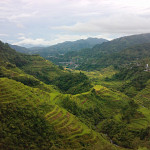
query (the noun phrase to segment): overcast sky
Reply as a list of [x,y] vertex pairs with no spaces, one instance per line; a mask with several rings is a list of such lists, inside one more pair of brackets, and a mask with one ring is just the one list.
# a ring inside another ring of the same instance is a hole
[[150,0],[0,0],[0,40],[13,44],[22,45],[51,45],[62,42],[67,41],[73,41],[79,39],[84,39],[88,37],[96,37],[109,39],[109,40],[126,35],[136,34],[143,33],[150,33]]

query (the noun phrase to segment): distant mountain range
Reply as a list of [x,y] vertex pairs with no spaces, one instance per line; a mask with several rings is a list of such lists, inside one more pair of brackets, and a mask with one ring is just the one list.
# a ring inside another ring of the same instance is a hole
[[148,34],[143,34],[128,36],[123,37],[115,39],[111,41],[108,41],[104,39],[90,38],[89,38],[85,40],[79,40],[72,42],[65,42],[57,44],[52,46],[46,47],[41,47],[25,48],[20,46],[14,45],[10,45],[10,47],[21,53],[34,54],[38,54],[43,57],[49,60],[58,65],[61,65],[73,68],[84,70],[97,70],[110,66],[110,65],[117,66],[128,64],[135,61],[146,57],[149,56],[150,38],[150,33],[146,33]]
[[105,67],[112,65],[118,65],[123,64],[130,63],[135,60],[138,59],[144,58],[150,55],[150,43],[150,34],[138,34],[140,35],[135,35],[123,37],[116,39],[100,44],[95,45],[93,48],[79,50],[79,51],[68,52],[64,55],[62,56],[58,56],[55,58],[50,58],[48,59],[58,64],[58,65],[63,63],[61,62],[72,62],[72,65],[69,65],[69,67],[77,67],[78,69],[85,70],[98,70]]
[[102,44],[103,42],[107,42],[108,40],[100,38],[101,39],[95,38],[90,38],[86,39],[83,39],[75,41],[68,41],[54,45],[47,47],[38,47],[26,48],[19,46],[15,45],[11,45],[9,46],[19,52],[31,54],[39,54],[44,57],[50,56],[54,56],[59,54],[63,54],[70,51],[77,51],[81,49],[87,48],[91,48],[97,44]]

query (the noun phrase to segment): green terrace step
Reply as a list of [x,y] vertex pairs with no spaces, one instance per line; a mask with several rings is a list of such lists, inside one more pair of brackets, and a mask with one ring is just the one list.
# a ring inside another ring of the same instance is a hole
[[52,123],[56,120],[60,118],[62,115],[62,111],[59,112],[55,115],[51,116],[53,117],[48,118],[48,122],[49,120],[51,124]]
[[79,126],[75,128],[70,131],[69,134],[67,134],[68,137],[74,135],[80,134],[85,130],[80,126]]
[[45,116],[46,119],[48,120],[55,115],[61,111],[61,109],[57,106],[58,107],[54,108],[56,110],[53,110],[47,114]]
[[68,119],[70,120],[65,124],[63,125],[65,126],[61,126],[60,128],[57,129],[62,131],[65,130],[71,125],[76,125],[76,122],[72,116]]
[[66,117],[66,113],[64,112],[62,112],[61,116],[53,121],[54,122],[51,122],[53,126],[54,124],[56,129],[56,125],[59,124],[61,124],[59,123],[64,121]]
[[[72,145],[73,144],[72,140],[76,139],[76,138],[80,140],[80,136],[81,137],[86,134],[89,136],[89,132],[88,134],[83,132],[84,130],[81,125],[77,124],[77,123],[74,119],[72,115],[71,118],[68,112],[68,114],[64,112],[58,107],[57,108],[55,107],[51,112],[45,115],[46,118],[49,122],[50,120],[50,123],[54,125],[55,130],[61,135],[67,139],[67,142],[70,141]],[[92,144],[92,140],[95,141],[95,139],[90,137],[89,140]],[[77,144],[75,147],[80,146],[82,146]]]
[[48,118],[48,116],[49,116],[56,112],[56,109],[59,110],[59,107],[55,105],[56,106],[52,109],[54,110],[52,110],[44,116],[46,117],[44,118]]
[[75,135],[70,136],[68,139],[81,139],[79,138],[85,139],[89,137],[90,135],[90,133],[85,133],[84,131],[80,133]]
[[57,129],[60,133],[69,135],[69,134],[78,130],[81,128],[78,124],[73,125],[75,126],[69,126]]
[[65,114],[63,118],[65,118],[61,121],[59,121],[56,125],[55,123],[55,128],[60,129],[58,128],[62,127],[68,123],[69,121],[70,116],[68,112],[67,111],[66,116]]
[[95,136],[93,138],[86,140],[84,140],[85,143],[92,144],[96,144],[98,142],[98,138],[99,137]]
[[68,137],[70,135],[71,135],[72,132],[77,132],[78,131],[79,133],[79,129],[81,133],[81,129],[82,130],[78,124],[73,125],[75,126],[67,126],[57,129],[60,134],[65,135]]

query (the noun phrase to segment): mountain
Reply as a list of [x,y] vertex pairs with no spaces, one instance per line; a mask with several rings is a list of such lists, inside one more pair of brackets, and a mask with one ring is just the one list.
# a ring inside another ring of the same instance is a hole
[[78,69],[85,70],[92,70],[96,69],[98,70],[102,68],[107,67],[111,65],[117,65],[129,63],[133,62],[134,60],[143,58],[149,55],[149,48],[150,38],[150,34],[138,34],[140,35],[136,35],[128,36],[112,40],[95,46],[91,49],[83,49],[77,52],[69,52],[67,53],[63,56],[58,57],[56,60],[57,60],[56,64],[61,64],[61,62],[72,62],[73,65],[71,66],[70,64],[70,67],[75,67],[76,65]]
[[98,54],[100,52],[106,53],[109,52],[109,53],[112,52],[112,53],[117,52],[132,46],[145,43],[150,43],[150,33],[146,33],[148,34],[143,34],[135,35],[127,36],[115,39],[111,41],[104,43],[100,45],[97,45],[91,50],[97,53],[94,53],[94,55]]

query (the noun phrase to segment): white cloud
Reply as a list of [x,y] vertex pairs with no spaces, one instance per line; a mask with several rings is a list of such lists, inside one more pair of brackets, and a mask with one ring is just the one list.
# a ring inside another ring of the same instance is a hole
[[33,39],[32,38],[20,37],[19,39],[21,40],[18,42],[12,43],[15,45],[50,45],[50,42],[45,40],[41,38]]
[[[12,40],[17,41],[17,33],[23,33],[23,37],[31,37],[29,38],[21,39],[20,43],[37,43],[50,44],[54,44],[57,42],[62,42],[65,40],[76,40],[82,38],[80,35],[83,35],[83,37],[92,36],[104,36],[104,38],[113,38],[119,36],[127,35],[137,33],[143,33],[150,32],[150,0],[87,0],[0,0],[0,33],[9,34],[8,40]],[[1,36],[4,41],[7,37]],[[33,35],[29,35],[30,32]]]
[[[19,42],[15,42],[11,44],[18,45],[33,45],[31,46],[36,45],[34,46],[38,45],[42,45],[44,46],[53,45],[59,43],[61,43],[67,41],[75,41],[79,39],[88,39],[86,38],[90,37],[90,35],[81,35],[83,36],[79,35],[63,35],[59,34],[61,35],[57,35],[53,38],[55,39],[50,40],[46,40],[41,38],[34,39],[30,38],[25,38],[27,37],[22,36],[17,39],[21,40]],[[102,38],[105,36],[98,35],[96,36],[92,36],[93,37]]]
[[74,41],[80,39],[85,39],[89,37],[88,35],[81,35],[83,36],[79,35],[56,35],[54,39],[50,41],[51,45],[52,45],[63,42],[68,41]]
[[96,20],[91,20],[87,22],[80,22],[75,24],[71,26],[62,26],[52,27],[52,29],[66,31],[68,31],[72,33],[77,33],[75,32],[82,33],[95,33],[99,34],[110,33],[108,34],[117,33],[124,33],[128,34],[137,33],[143,33],[150,32],[150,18],[138,16],[133,14],[134,15],[121,14],[119,15],[112,15],[114,16],[100,18]]
[[24,33],[19,33],[16,35],[20,36],[24,36]]
[[6,37],[10,35],[7,34],[0,34],[1,37]]

